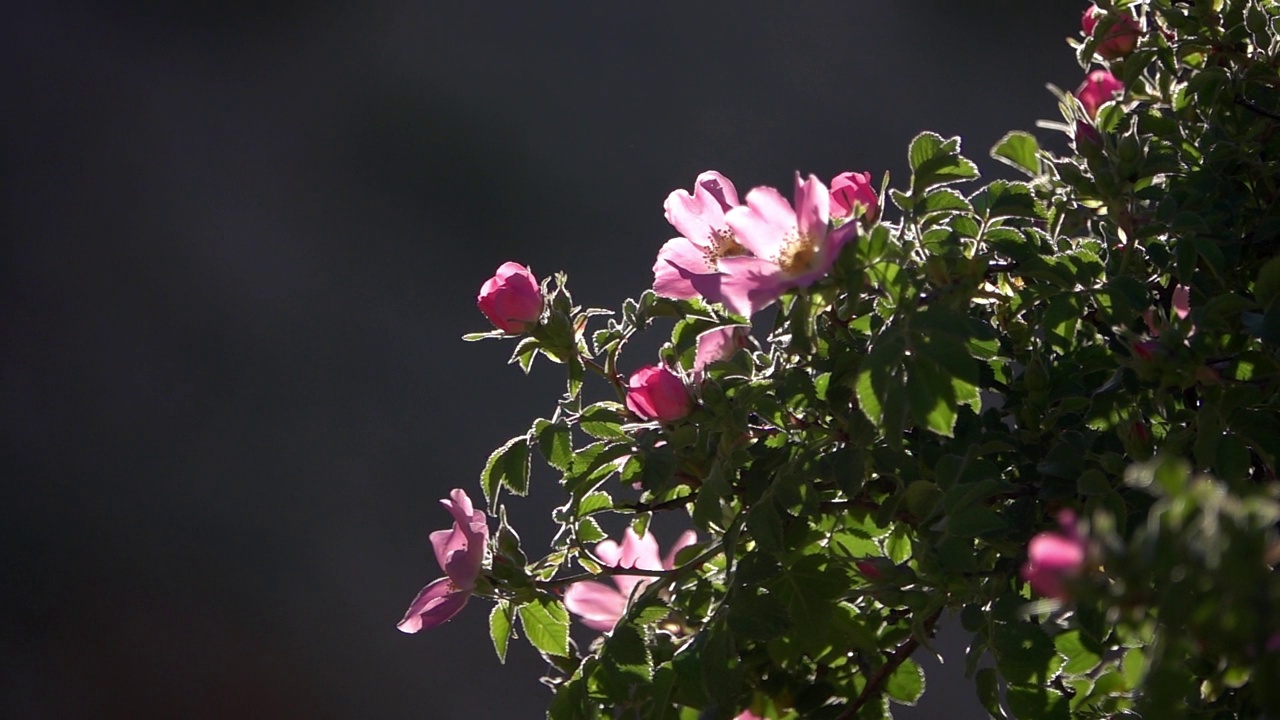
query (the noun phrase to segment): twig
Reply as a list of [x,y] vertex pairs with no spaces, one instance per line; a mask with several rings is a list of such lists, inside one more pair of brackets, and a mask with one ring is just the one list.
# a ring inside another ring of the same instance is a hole
[[[888,657],[886,661],[869,679],[863,690],[855,700],[838,716],[835,720],[851,720],[866,703],[878,695],[890,676],[910,657],[919,646],[919,640],[913,635],[896,648]],[[925,621],[926,628],[931,629],[940,615],[941,609]]]
[[1269,111],[1261,107],[1255,103],[1246,99],[1242,96],[1237,96],[1234,101],[1240,105],[1253,112],[1273,120],[1280,120],[1280,114]]

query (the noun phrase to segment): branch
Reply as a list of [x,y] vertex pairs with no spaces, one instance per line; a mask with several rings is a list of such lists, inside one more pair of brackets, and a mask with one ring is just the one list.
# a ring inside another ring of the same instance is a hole
[[1280,120],[1280,114],[1269,111],[1261,107],[1255,103],[1246,99],[1242,96],[1237,96],[1234,101],[1240,105],[1253,112],[1273,120]]
[[[896,648],[888,657],[886,661],[869,679],[863,690],[855,700],[838,716],[835,720],[851,720],[865,704],[874,697],[878,696],[888,679],[914,652],[919,646],[919,640],[913,635]],[[940,609],[925,621],[925,627],[931,630],[941,613]]]

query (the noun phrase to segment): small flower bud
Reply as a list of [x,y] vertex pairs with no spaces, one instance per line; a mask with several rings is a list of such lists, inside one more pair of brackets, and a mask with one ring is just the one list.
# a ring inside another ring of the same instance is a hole
[[[1096,54],[1107,60],[1113,60],[1127,56],[1134,50],[1142,30],[1133,16],[1122,10],[1121,19],[1110,28],[1105,37],[1098,45],[1096,49]],[[1098,24],[1098,8],[1092,4],[1084,13],[1081,23],[1083,32],[1086,37],[1092,37]]]
[[543,308],[543,297],[537,281],[528,268],[517,263],[508,262],[500,266],[494,276],[483,284],[477,300],[477,306],[496,328],[510,334],[518,334],[526,332],[539,321]]
[[1084,108],[1087,115],[1091,118],[1096,117],[1098,109],[1105,103],[1112,100],[1116,94],[1123,92],[1124,86],[1122,82],[1109,72],[1105,70],[1095,70],[1090,72],[1083,84],[1076,90],[1075,95]]
[[644,419],[666,422],[677,420],[688,415],[692,407],[692,399],[682,380],[667,368],[655,366],[646,366],[630,376],[627,387],[626,404],[629,410]]
[[878,198],[872,185],[870,173],[845,172],[832,179],[830,190],[830,203],[829,212],[831,219],[861,216],[873,224],[878,218],[879,214]]

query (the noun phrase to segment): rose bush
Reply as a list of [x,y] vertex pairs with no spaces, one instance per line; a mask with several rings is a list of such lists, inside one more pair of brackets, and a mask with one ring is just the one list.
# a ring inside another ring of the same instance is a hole
[[[1099,2],[1096,20],[1074,43],[1082,67],[1103,59],[1074,96],[1057,90],[1063,117],[1041,126],[1071,134],[1072,144],[1011,131],[990,154],[1023,178],[984,181],[957,139],[921,132],[906,149],[910,175],[875,194],[865,173],[843,174],[831,186],[797,173],[793,195],[758,186],[741,198],[725,177],[710,171],[668,197],[665,210],[680,237],[656,243],[651,287],[613,313],[575,306],[561,274],[539,287],[538,313],[497,313],[523,322],[512,360],[526,370],[541,356],[565,368],[565,392],[547,412],[489,456],[479,479],[495,529],[488,554],[471,554],[488,530],[479,511],[455,514],[455,532],[470,532],[463,555],[453,539],[436,546],[447,577],[428,586],[402,623],[415,630],[453,616],[468,593],[491,599],[490,634],[501,658],[517,626],[548,663],[550,719],[604,718],[883,718],[924,693],[924,674],[914,659],[944,616],[955,617],[972,638],[963,662],[979,699],[994,718],[1280,716],[1280,480],[1280,81],[1280,6],[1248,0]],[[506,520],[505,504],[528,492],[534,456],[545,462],[564,501],[552,515],[559,530],[547,548],[533,554]],[[671,327],[656,364],[624,378],[630,340],[661,322]],[[678,517],[700,541],[661,560],[648,525],[659,514]],[[591,624],[571,638],[570,609]]]

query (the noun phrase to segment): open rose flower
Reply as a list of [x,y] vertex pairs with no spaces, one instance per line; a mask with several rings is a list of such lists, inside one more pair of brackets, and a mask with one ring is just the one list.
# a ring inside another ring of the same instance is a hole
[[1104,104],[1114,99],[1117,94],[1124,92],[1124,84],[1107,70],[1095,70],[1090,72],[1080,87],[1076,90],[1075,95],[1083,107],[1089,118],[1095,118],[1100,107]]
[[[583,581],[572,584],[565,590],[564,603],[568,610],[578,616],[585,625],[599,631],[610,631],[625,613],[628,602],[633,593],[649,584],[651,580],[645,577],[616,574],[611,577],[613,586],[594,581]],[[605,540],[596,546],[595,555],[608,566],[621,569],[632,568],[647,570],[669,570],[674,568],[675,558],[680,550],[696,541],[696,534],[689,530],[679,537],[666,556],[661,556],[659,545],[651,533],[638,536],[628,527],[621,545],[612,540]]]
[[1079,575],[1085,562],[1086,544],[1078,532],[1074,513],[1065,509],[1058,517],[1061,532],[1042,532],[1033,537],[1028,546],[1028,559],[1021,569],[1021,576],[1038,595],[1050,598],[1062,598],[1067,595],[1066,585],[1069,580]]
[[803,181],[797,172],[795,183],[795,208],[774,188],[760,187],[748,192],[746,205],[730,209],[725,218],[738,242],[752,254],[722,258],[720,266],[725,273],[719,281],[724,304],[736,313],[749,316],[773,303],[788,289],[809,285],[829,272],[844,244],[854,237],[858,223],[847,223],[834,231],[829,228],[830,196],[828,189],[814,175]]
[[661,296],[679,299],[703,298],[710,302],[724,302],[719,288],[721,274],[720,263],[723,258],[741,255],[747,252],[737,241],[732,230],[725,221],[725,212],[739,205],[738,192],[729,180],[717,172],[707,171],[697,177],[692,194],[682,189],[672,192],[664,203],[665,217],[682,235],[670,240],[661,248],[653,268],[654,276],[653,290]]
[[488,537],[487,523],[484,513],[474,508],[471,500],[462,489],[454,489],[450,494],[450,498],[440,501],[455,519],[451,529],[433,532],[430,536],[436,559],[446,576],[430,583],[420,591],[397,626],[399,630],[410,634],[439,625],[453,618],[466,604],[480,572]]

